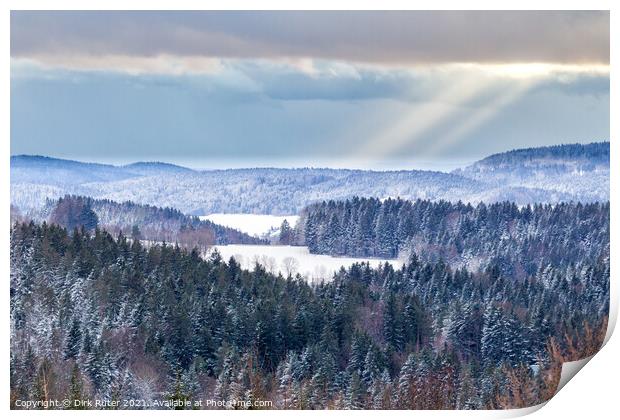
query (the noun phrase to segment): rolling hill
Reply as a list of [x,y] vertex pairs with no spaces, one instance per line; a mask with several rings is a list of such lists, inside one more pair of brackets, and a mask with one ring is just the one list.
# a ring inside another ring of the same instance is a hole
[[42,207],[47,198],[56,199],[67,193],[117,201],[176,208],[186,214],[203,215],[214,213],[245,213],[283,215],[296,214],[308,204],[327,199],[343,199],[359,196],[384,198],[391,197],[472,202],[512,201],[518,203],[576,201],[589,202],[609,200],[609,142],[582,145],[578,144],[515,150],[493,155],[450,173],[416,170],[378,171],[319,168],[256,168],[200,171],[161,162],[142,162],[121,166],[88,163],[37,156],[12,156],[11,161],[11,203],[25,212]]

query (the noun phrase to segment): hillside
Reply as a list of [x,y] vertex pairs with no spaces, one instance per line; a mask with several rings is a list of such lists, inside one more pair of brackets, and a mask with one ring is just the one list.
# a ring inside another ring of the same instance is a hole
[[572,194],[582,201],[604,201],[609,199],[609,184],[610,142],[583,144],[574,144],[522,149],[492,155],[462,169],[457,169],[452,173],[502,188],[511,187],[519,187],[531,189],[537,189],[564,194]]
[[191,173],[196,171],[185,167],[163,162],[136,162],[121,167],[121,168],[134,174],[145,175],[167,173],[165,172],[174,173]]
[[547,203],[574,201],[589,202],[609,200],[609,143],[593,143],[588,145],[566,145],[516,150],[490,156],[467,167],[449,173],[416,170],[380,171],[316,168],[258,168],[198,171],[161,162],[140,162],[123,166],[104,165],[33,156],[15,156],[11,158],[11,202],[25,212],[41,207],[47,198],[55,199],[66,194],[176,208],[187,214],[206,215],[213,213],[241,213],[283,215],[298,214],[305,206],[319,201],[348,199],[355,196],[380,198],[395,197],[412,200],[419,199],[460,201],[473,203],[484,202],[512,201],[519,205],[538,202]]
[[48,200],[44,208],[32,218],[36,221],[45,221],[59,224],[70,229],[80,226],[79,220],[84,219],[83,215],[92,212],[95,220],[90,228],[97,226],[117,235],[121,230],[124,234],[143,240],[172,243],[177,242],[183,245],[205,247],[215,244],[221,245],[232,244],[259,244],[263,241],[234,229],[222,226],[207,220],[202,221],[195,217],[186,215],[176,209],[137,204],[129,201],[120,203],[105,199],[92,199],[88,197],[74,196],[66,196],[56,200]]
[[605,165],[609,165],[610,153],[610,142],[598,142],[600,143],[580,144],[569,144],[550,146],[531,148],[518,149],[491,155],[475,163],[467,168],[502,167],[535,166],[539,167],[548,165],[552,162],[559,164],[569,165],[573,162],[579,162],[583,164]]
[[472,196],[485,192],[485,185],[456,175],[430,171],[374,171],[316,168],[283,169],[275,168],[261,168],[195,171],[170,165],[154,164],[136,164],[120,167],[105,165],[105,174],[89,177],[85,176],[91,168],[90,164],[77,165],[69,161],[65,168],[58,159],[49,159],[54,164],[49,168],[39,162],[37,157],[32,157],[33,162],[29,166],[27,157],[19,157],[19,163],[12,170],[11,189],[11,202],[24,212],[41,207],[47,198],[55,198],[67,194],[81,195],[101,199],[109,199],[120,202],[131,201],[136,203],[177,208],[185,213],[196,215],[205,215],[213,213],[241,213],[286,215],[295,214],[308,204],[325,199],[345,199],[356,195],[380,197],[398,196],[431,199]]
[[513,203],[479,204],[475,206],[446,202],[390,200],[355,198],[347,201],[332,201],[313,204],[303,211],[295,231],[297,243],[308,246],[310,253],[359,257],[402,258],[414,253],[425,260],[445,262],[475,270],[492,263],[497,264],[503,274],[517,275],[521,273],[534,274],[549,264],[559,267],[578,259],[595,261],[609,256],[609,203],[539,205],[518,207]]
[[71,160],[59,159],[43,156],[18,155],[10,157],[11,183],[16,184],[32,183],[68,187],[93,182],[112,182],[139,176],[138,174],[117,166],[95,163],[89,163]]

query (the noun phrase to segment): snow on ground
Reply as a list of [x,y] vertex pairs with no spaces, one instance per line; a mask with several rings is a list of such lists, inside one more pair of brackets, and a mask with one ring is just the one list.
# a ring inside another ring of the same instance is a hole
[[286,219],[293,228],[299,217],[295,215],[287,216],[260,215],[252,214],[225,214],[217,213],[198,217],[202,220],[208,220],[214,223],[238,230],[254,236],[263,237],[268,236],[272,236],[278,233],[282,222]]
[[369,262],[372,267],[377,267],[380,263],[388,262],[398,267],[403,263],[399,260],[391,259],[353,258],[345,257],[333,257],[328,255],[310,254],[307,247],[299,246],[240,245],[217,245],[217,249],[226,262],[232,256],[241,264],[242,268],[252,269],[257,261],[269,271],[275,274],[280,273],[285,276],[289,274],[295,275],[299,273],[307,280],[311,282],[331,280],[333,273],[338,271],[343,266],[349,268],[354,262]]

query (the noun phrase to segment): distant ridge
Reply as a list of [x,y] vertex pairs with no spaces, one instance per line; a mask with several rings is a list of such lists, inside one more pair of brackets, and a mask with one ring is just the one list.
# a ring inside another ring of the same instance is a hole
[[129,200],[135,203],[177,208],[184,213],[199,216],[214,213],[241,213],[283,215],[297,214],[309,204],[324,200],[340,200],[357,196],[361,197],[419,199],[470,202],[468,203],[510,201],[516,204],[574,202],[604,202],[609,200],[609,141],[589,144],[570,144],[513,150],[489,156],[461,169],[449,172],[414,170],[383,171],[319,168],[245,168],[221,170],[195,170],[164,162],[137,162],[121,166],[81,162],[42,156],[19,155],[11,157],[11,203],[23,211],[29,211],[44,205],[46,197],[54,199],[69,194],[124,202]]
[[170,170],[182,172],[194,172],[193,169],[178,165],[164,162],[156,161],[140,161],[121,166],[121,168],[132,170],[148,171],[151,170]]
[[[545,158],[568,159],[580,158],[584,159],[609,160],[610,156],[610,141],[602,141],[585,144],[577,143],[571,143],[556,145],[514,149],[504,152],[495,153],[477,161],[467,167],[455,169],[452,173],[460,173],[471,167],[481,164],[491,164],[506,163],[517,159],[528,160]],[[29,163],[38,163],[48,165],[67,165],[84,166],[84,165],[140,171],[158,169],[194,172],[202,172],[191,168],[161,161],[139,161],[123,165],[117,165],[94,162],[85,162],[76,160],[52,157],[43,155],[36,155],[20,154],[11,156],[11,166]],[[361,172],[407,172],[411,171],[445,173],[440,171],[425,171],[416,169],[392,171],[382,171],[355,169],[337,169],[342,171]],[[249,168],[217,169],[223,171],[253,170],[257,169],[266,170],[272,169],[277,170],[282,169],[275,167],[247,167]],[[329,170],[333,168],[300,167],[295,169],[318,169]]]
[[[610,142],[597,142],[586,144],[566,144],[518,149],[514,149],[506,152],[497,153],[484,158],[469,166],[474,166],[482,164],[489,164],[512,163],[518,160],[529,161],[536,159],[582,159],[605,160],[609,163],[610,153]],[[459,172],[458,168],[455,172]]]
[[[546,191],[549,197],[571,194],[574,198],[563,198],[558,201],[576,201],[589,202],[609,200],[610,189],[609,184],[610,142],[600,142],[587,144],[567,144],[514,150],[489,156],[462,169],[451,172],[484,183],[499,190],[517,187],[522,189]],[[548,199],[553,202],[558,200]]]
[[67,166],[71,165],[78,166],[95,166],[108,168],[127,169],[149,169],[153,168],[162,169],[170,169],[186,171],[195,171],[192,169],[174,164],[158,161],[140,161],[122,165],[117,165],[94,162],[86,162],[70,159],[59,158],[42,155],[33,155],[21,154],[11,156],[11,165],[30,164],[43,164],[48,166],[53,165],[60,165]]
[[66,166],[70,165],[79,166],[93,166],[111,168],[117,168],[116,166],[109,164],[90,162],[84,162],[75,160],[39,155],[31,155],[21,154],[11,156],[10,160],[11,166],[25,164],[43,164],[48,166],[53,165],[61,165]]
[[11,177],[11,183],[43,184],[53,186],[59,186],[63,187],[79,185],[94,182],[112,182],[140,176],[140,174],[128,171],[113,165],[98,163],[90,163],[37,155],[19,155],[11,157],[10,163]]

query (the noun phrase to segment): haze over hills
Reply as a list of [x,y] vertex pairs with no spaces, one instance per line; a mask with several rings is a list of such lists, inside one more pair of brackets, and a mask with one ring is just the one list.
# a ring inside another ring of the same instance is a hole
[[609,142],[578,144],[515,150],[490,156],[462,169],[449,173],[417,170],[381,171],[318,168],[283,169],[277,168],[256,168],[200,171],[161,162],[140,162],[122,166],[88,163],[38,156],[11,156],[11,202],[24,212],[41,207],[47,198],[55,199],[66,194],[75,194],[99,198],[176,208],[185,213],[196,215],[215,213],[249,213],[283,215],[297,213],[308,204],[325,199],[344,199],[356,196],[384,198],[388,197],[473,202],[512,201],[518,203],[576,201],[589,202],[609,200]]

